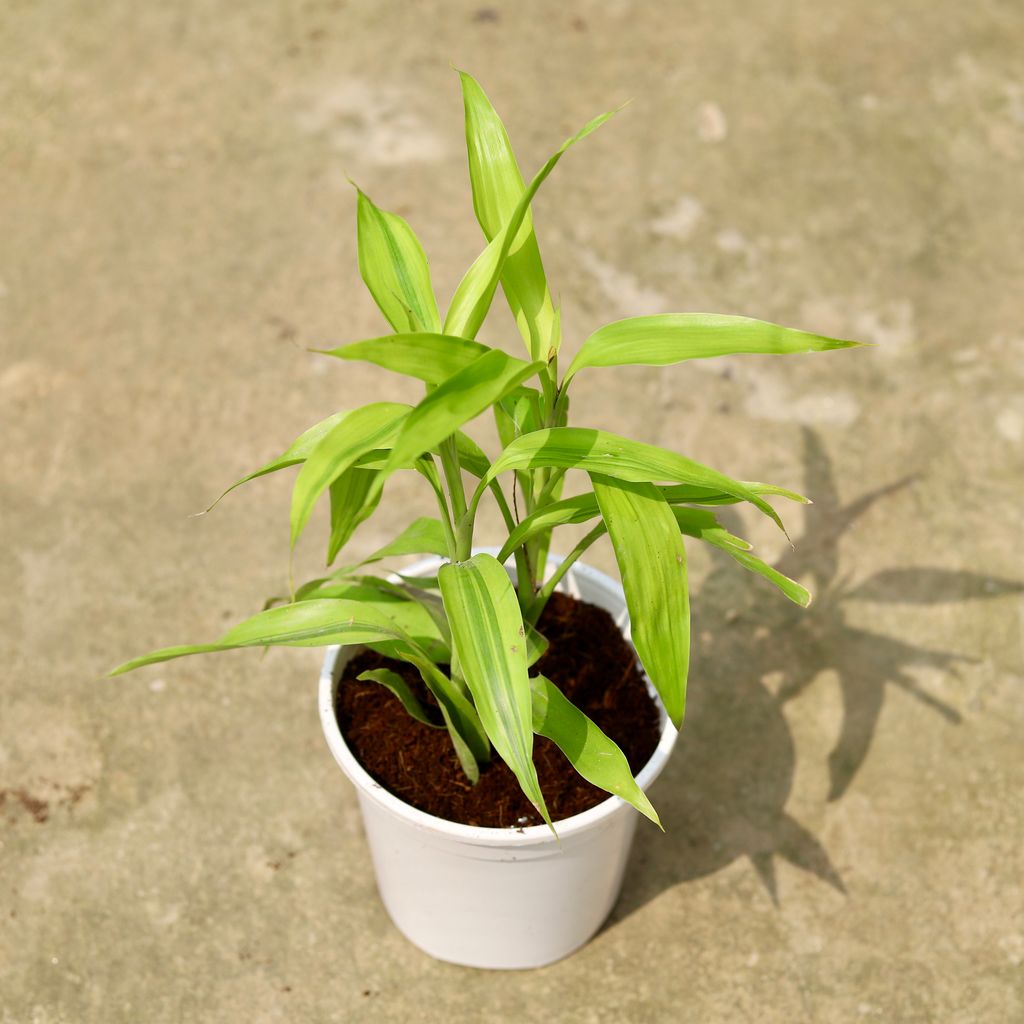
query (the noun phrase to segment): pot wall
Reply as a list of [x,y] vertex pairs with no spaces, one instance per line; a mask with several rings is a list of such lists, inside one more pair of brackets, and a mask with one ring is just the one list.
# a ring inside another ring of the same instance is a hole
[[[586,812],[555,823],[560,838],[558,844],[545,825],[516,829],[481,828],[445,821],[408,806],[369,777],[345,745],[334,713],[334,696],[348,652],[335,646],[327,651],[320,681],[320,714],[327,741],[340,766],[355,784],[382,900],[395,925],[414,944],[436,958],[468,966],[505,969],[537,967],[556,961],[584,944],[602,924],[617,900],[639,814],[614,796]],[[629,639],[628,619],[622,587],[605,575],[578,564],[566,576],[560,589],[609,611]],[[645,790],[660,772],[674,745],[676,733],[662,710],[662,740],[637,780]],[[407,574],[433,574],[441,561],[433,557],[402,571]]]

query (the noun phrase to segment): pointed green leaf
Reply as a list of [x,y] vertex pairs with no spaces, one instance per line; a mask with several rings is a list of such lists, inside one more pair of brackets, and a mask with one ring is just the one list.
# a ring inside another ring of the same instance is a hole
[[556,686],[543,676],[530,679],[532,700],[534,732],[554,742],[582,777],[596,786],[628,802],[657,825],[662,827],[658,816],[646,795],[634,779],[627,760],[620,748],[587,716],[566,698]]
[[540,430],[520,437],[506,448],[492,465],[482,485],[506,470],[546,467],[575,468],[591,473],[598,473],[624,481],[643,482],[674,481],[691,484],[732,495],[755,506],[782,528],[782,522],[773,508],[748,486],[721,473],[685,457],[658,447],[631,440],[604,431],[564,427]]
[[[558,526],[583,523],[598,516],[599,512],[596,496],[591,491],[543,506],[530,515],[522,519],[510,533],[498,557],[503,562],[519,547],[539,536],[547,536],[549,532]],[[660,494],[672,505],[679,501],[713,505],[736,503],[742,499],[713,489],[695,487],[688,485],[657,486]],[[743,482],[745,486],[758,495],[768,494],[785,496],[806,503],[806,499],[782,488],[754,482]]]
[[488,736],[499,754],[515,775],[524,793],[550,826],[550,821],[532,759],[532,703],[527,666],[526,634],[516,594],[506,571],[492,555],[479,554],[467,561],[442,565],[438,577],[461,671],[472,694],[475,706]]
[[684,716],[690,641],[689,606],[685,549],[676,520],[669,505],[652,484],[622,481],[591,472],[591,481],[614,549],[630,617],[632,641],[652,683],[659,694],[672,721],[678,728]]
[[408,714],[417,721],[433,728],[442,728],[443,726],[431,720],[420,702],[404,679],[394,671],[386,668],[379,668],[362,672],[357,678],[360,681],[371,681],[376,682],[388,689],[400,702]]
[[538,429],[541,425],[541,393],[536,388],[520,386],[504,397],[495,407],[495,417],[501,443],[506,445],[519,435]]
[[720,547],[743,567],[762,576],[775,586],[790,600],[802,607],[807,607],[811,604],[812,596],[808,590],[795,581],[780,572],[756,556],[733,546],[719,544],[714,540],[710,541]]
[[379,503],[382,492],[378,490],[374,496],[370,492],[376,472],[353,465],[330,484],[331,532],[328,547],[327,564],[331,565],[339,552],[349,540],[357,527],[372,515]]
[[624,319],[602,327],[586,340],[567,371],[566,380],[585,367],[628,365],[667,365],[690,359],[745,353],[762,354],[782,354],[832,350],[859,346],[857,342],[838,340],[745,317],[717,314],[683,313],[647,316]]
[[[293,548],[308,519],[316,500],[329,485],[355,463],[359,457],[387,444],[398,432],[403,421],[409,413],[411,407],[395,403],[382,402],[371,404],[351,412],[322,438],[307,458],[297,477],[293,490],[291,513],[291,543]],[[374,475],[374,484],[378,488],[383,485],[379,474]],[[373,498],[372,488],[368,498]]]
[[461,431],[455,433],[456,445],[461,467],[476,478],[482,478],[490,468],[490,461],[484,452],[474,440]]
[[357,224],[359,269],[362,277],[380,309],[396,332],[424,331],[437,332],[441,326],[432,286],[427,260],[421,245],[410,227],[401,217],[378,208],[362,191],[358,190]]
[[447,557],[449,553],[444,529],[440,520],[430,517],[418,517],[392,541],[379,548],[344,572],[392,557],[414,554],[435,554]]
[[476,710],[454,680],[439,669],[436,663],[415,651],[407,655],[407,660],[416,665],[425,684],[436,698],[461,766],[469,781],[475,785],[479,779],[479,765],[486,764],[490,759],[490,744]]
[[346,360],[365,361],[389,370],[411,376],[433,385],[439,384],[454,374],[464,369],[491,349],[481,343],[456,336],[434,333],[403,333],[351,343],[331,350],[318,350],[323,354]]
[[543,655],[547,650],[549,646],[548,640],[532,625],[528,623],[524,623],[526,631],[527,649],[527,666],[532,667]]
[[457,335],[470,339],[475,338],[486,315],[505,265],[508,254],[529,209],[529,205],[540,186],[557,164],[566,150],[598,128],[615,114],[614,110],[592,120],[578,133],[566,141],[541,169],[518,201],[508,221],[474,262],[456,290],[444,322],[444,333]]
[[733,548],[742,551],[752,550],[749,542],[728,532],[718,521],[714,515],[706,510],[673,506],[672,511],[681,532],[724,549]]
[[[734,504],[745,499],[711,488],[686,485],[675,485],[659,488],[666,499],[673,504],[718,505]],[[742,481],[743,485],[750,491],[759,495],[779,496],[800,504],[813,504],[809,499],[791,490],[775,485],[758,482]]]
[[311,427],[298,437],[286,451],[257,470],[241,478],[225,490],[204,512],[209,512],[229,493],[238,487],[254,479],[303,462],[324,436],[349,414],[345,411],[334,414]]
[[498,556],[498,561],[505,562],[516,549],[539,535],[558,526],[585,522],[599,515],[597,500],[592,491],[544,506],[522,520],[509,535]]
[[778,571],[750,552],[751,546],[748,542],[727,532],[711,514],[698,509],[673,507],[673,512],[681,531],[721,549],[745,568],[762,576],[783,592],[785,596],[802,607],[807,607],[811,602],[811,594],[801,585]]
[[497,401],[507,392],[538,371],[538,364],[526,364],[498,350],[492,350],[430,392],[408,416],[392,448],[387,470],[396,469],[422,452],[433,448]]
[[328,646],[334,644],[362,644],[398,638],[400,634],[393,619],[374,604],[352,600],[334,599],[330,600],[312,600],[270,609],[259,613],[230,630],[218,641],[211,644],[178,646],[162,649],[132,660],[120,666],[108,674],[117,675],[139,667],[192,654],[219,651],[252,646]]
[[[504,126],[490,102],[476,81],[466,73],[460,72],[464,99],[466,139],[475,213],[488,241],[496,237],[513,216],[526,189]],[[549,359],[557,350],[556,317],[529,211],[527,211],[501,272],[501,284],[532,359]]]

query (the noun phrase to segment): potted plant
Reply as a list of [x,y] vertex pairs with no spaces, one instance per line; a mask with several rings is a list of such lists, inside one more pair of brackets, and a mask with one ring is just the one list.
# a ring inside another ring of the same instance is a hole
[[[212,643],[163,649],[128,662],[113,674],[189,654],[255,646],[327,646],[320,688],[320,713],[330,749],[357,789],[383,900],[396,923],[417,944],[442,960],[487,967],[533,967],[564,956],[590,938],[615,903],[638,812],[661,825],[644,791],[664,765],[683,719],[690,639],[685,537],[716,546],[803,606],[811,599],[803,587],[772,569],[716,520],[713,506],[746,501],[783,528],[767,496],[807,500],[783,488],[737,480],[679,454],[603,431],[568,425],[571,382],[582,370],[630,364],[662,365],[726,354],[820,352],[853,344],[734,315],[674,314],[624,319],[593,331],[560,374],[561,319],[547,286],[530,212],[531,199],[566,151],[613,116],[601,115],[564,143],[525,186],[502,123],[474,78],[461,73],[472,198],[487,244],[465,275],[441,320],[424,251],[407,223],[357,191],[359,272],[394,333],[332,349],[333,358],[367,361],[423,381],[427,392],[415,407],[385,400],[337,413],[306,431],[281,455],[231,487],[290,466],[299,467],[292,495],[290,541],[293,550],[317,501],[327,494],[331,512],[327,565],[332,566],[360,523],[373,514],[393,473],[417,473],[436,503],[437,515],[418,518],[392,542],[365,559],[306,582]],[[522,359],[475,340],[500,285],[526,346]],[[477,513],[484,500],[494,500],[506,526],[499,548],[477,549]],[[622,586],[580,563],[580,557],[606,532],[614,549]],[[461,428],[487,411],[495,418],[502,449],[492,460]],[[552,533],[559,525],[594,524],[564,559],[549,555]],[[366,572],[369,564],[409,553],[429,557],[384,579]],[[584,492],[562,497],[568,471],[583,473]]]

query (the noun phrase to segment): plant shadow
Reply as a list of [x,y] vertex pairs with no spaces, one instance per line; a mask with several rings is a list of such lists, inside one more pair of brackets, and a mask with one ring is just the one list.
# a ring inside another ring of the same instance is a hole
[[694,647],[687,715],[675,752],[652,795],[668,834],[639,829],[630,872],[609,924],[624,918],[671,886],[716,872],[739,858],[747,858],[773,901],[778,904],[775,868],[778,856],[844,893],[843,881],[822,843],[786,811],[797,755],[782,708],[828,672],[839,682],[843,710],[839,734],[828,760],[830,801],[840,800],[868,756],[888,686],[898,686],[934,710],[938,728],[959,725],[959,712],[921,687],[911,672],[926,667],[949,673],[976,659],[956,652],[927,648],[850,624],[847,614],[854,602],[935,605],[987,599],[1024,591],[1024,583],[963,572],[926,568],[888,569],[852,587],[840,568],[839,543],[846,532],[869,508],[910,484],[912,477],[872,490],[843,505],[836,488],[830,459],[817,433],[804,430],[805,489],[814,501],[805,532],[776,564],[778,570],[809,585],[815,600],[806,611],[748,581],[726,555],[717,558],[695,602]]

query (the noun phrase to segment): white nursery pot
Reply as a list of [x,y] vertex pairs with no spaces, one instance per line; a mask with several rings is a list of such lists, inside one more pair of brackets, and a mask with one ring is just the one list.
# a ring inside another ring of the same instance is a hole
[[[354,649],[331,647],[326,653],[319,684],[319,712],[325,736],[336,761],[356,788],[381,898],[394,924],[415,945],[437,959],[479,968],[518,969],[543,966],[564,957],[587,942],[604,922],[618,897],[639,813],[616,796],[578,815],[555,822],[560,846],[545,825],[516,828],[476,827],[448,821],[410,807],[371,778],[346,746],[335,715],[335,694],[343,668]],[[609,611],[628,640],[629,624],[623,591],[617,581],[577,562],[562,580],[559,590]],[[662,734],[656,750],[636,779],[645,791],[663,769],[677,737],[659,700]],[[402,571],[406,575],[433,575],[443,560],[432,556]],[[549,570],[562,560],[549,555]]]

